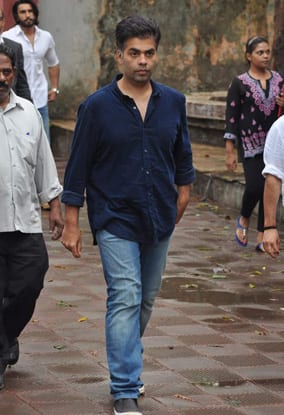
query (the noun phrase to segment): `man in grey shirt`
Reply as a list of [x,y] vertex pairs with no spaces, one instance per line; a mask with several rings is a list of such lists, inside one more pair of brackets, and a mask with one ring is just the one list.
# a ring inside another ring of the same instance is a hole
[[55,164],[45,132],[40,114],[31,102],[16,95],[11,88],[16,75],[14,52],[7,46],[1,43],[0,48],[0,140],[1,144],[0,161],[0,318],[0,390],[4,387],[3,376],[7,365],[16,364],[18,357],[18,337],[31,318],[35,307],[36,301],[43,286],[44,277],[48,267],[48,256],[42,233],[40,202],[50,202],[50,214],[49,221],[53,239],[58,239],[61,235],[63,228],[63,222],[59,198],[62,188],[59,182]]

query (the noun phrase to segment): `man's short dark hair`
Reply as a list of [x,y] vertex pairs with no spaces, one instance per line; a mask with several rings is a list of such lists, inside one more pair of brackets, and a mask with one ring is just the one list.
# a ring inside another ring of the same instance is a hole
[[12,67],[14,68],[15,66],[15,54],[13,50],[8,46],[4,43],[1,43],[0,46],[0,54],[4,54],[5,55],[10,59]]
[[31,0],[19,0],[15,2],[12,8],[12,11],[14,19],[17,25],[19,23],[18,14],[18,6],[22,4],[27,4],[31,5],[33,12],[35,16],[35,25],[38,25],[39,22],[38,21],[39,11],[37,5]]
[[117,49],[124,50],[125,42],[130,39],[136,37],[141,39],[153,37],[157,48],[159,44],[161,36],[160,30],[158,25],[155,20],[148,17],[137,15],[126,17],[117,24],[115,33]]

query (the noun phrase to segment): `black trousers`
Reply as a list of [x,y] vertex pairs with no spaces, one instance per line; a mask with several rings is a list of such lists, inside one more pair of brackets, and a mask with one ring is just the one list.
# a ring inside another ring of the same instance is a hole
[[44,277],[48,269],[48,256],[46,246],[42,234],[24,234],[20,232],[6,232],[0,234],[0,357],[7,349],[14,338],[18,337],[33,315],[37,299],[43,286]]
[[244,159],[243,164],[245,179],[246,183],[242,201],[241,215],[246,218],[250,218],[251,215],[258,202],[259,203],[258,208],[257,229],[259,232],[263,232],[264,222],[264,212],[263,201],[264,185],[265,181],[262,175],[262,171],[264,168],[263,153],[252,158],[248,158]]

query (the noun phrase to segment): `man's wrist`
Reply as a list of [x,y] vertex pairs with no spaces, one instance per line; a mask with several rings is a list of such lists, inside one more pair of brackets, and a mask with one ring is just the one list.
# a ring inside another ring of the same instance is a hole
[[60,92],[58,88],[54,87],[50,89],[52,90],[50,91],[56,92],[54,93],[59,94],[59,92]]
[[266,230],[277,229],[277,226],[276,225],[273,225],[269,226],[264,226],[263,230],[266,231]]

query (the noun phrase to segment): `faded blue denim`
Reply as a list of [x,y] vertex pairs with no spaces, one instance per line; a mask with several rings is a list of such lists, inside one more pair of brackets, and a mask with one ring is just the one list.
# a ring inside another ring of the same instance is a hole
[[100,251],[107,288],[106,339],[107,356],[111,380],[110,387],[114,399],[127,398],[135,398],[139,396],[139,387],[143,386],[140,379],[143,365],[142,354],[142,345],[141,338],[150,318],[155,298],[161,286],[161,278],[165,267],[170,237],[160,242],[144,245],[133,241],[123,240],[103,230],[96,233],[96,238]]

